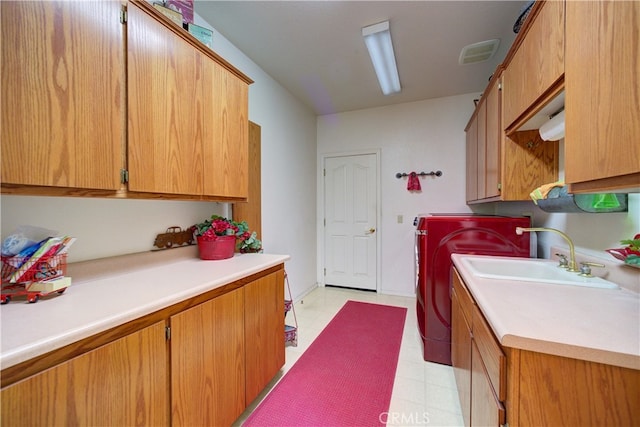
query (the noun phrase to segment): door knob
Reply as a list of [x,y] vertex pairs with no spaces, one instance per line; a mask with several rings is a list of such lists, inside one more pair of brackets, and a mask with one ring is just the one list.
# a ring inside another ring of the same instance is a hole
[[376,229],[372,227],[373,228],[371,228],[365,232],[367,233],[365,234],[371,234],[375,233]]

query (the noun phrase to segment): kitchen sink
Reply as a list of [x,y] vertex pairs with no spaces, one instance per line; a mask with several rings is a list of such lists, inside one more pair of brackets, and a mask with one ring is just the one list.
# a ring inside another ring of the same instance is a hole
[[570,285],[596,288],[613,289],[620,289],[617,284],[598,277],[584,277],[559,267],[555,261],[536,259],[478,256],[467,256],[461,258],[461,262],[466,266],[471,273],[478,277],[492,279],[543,283],[561,285]]

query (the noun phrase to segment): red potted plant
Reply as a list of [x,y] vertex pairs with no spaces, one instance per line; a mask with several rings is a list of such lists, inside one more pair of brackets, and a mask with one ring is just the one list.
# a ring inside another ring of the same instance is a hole
[[212,217],[204,221],[193,226],[194,232],[198,245],[201,259],[206,260],[215,260],[231,258],[237,247],[240,252],[259,252],[261,249],[261,242],[257,238],[255,232],[249,232],[247,223],[245,221],[241,222],[236,222],[217,215],[212,215]]

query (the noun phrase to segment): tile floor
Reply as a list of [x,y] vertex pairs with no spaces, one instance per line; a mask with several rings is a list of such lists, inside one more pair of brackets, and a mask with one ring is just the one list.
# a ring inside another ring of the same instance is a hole
[[[294,305],[299,329],[297,347],[286,346],[286,363],[282,370],[265,390],[249,407],[233,425],[240,426],[259,402],[296,361],[344,304],[348,300],[360,301],[405,307],[408,309],[387,423],[388,426],[462,426],[463,422],[452,367],[426,362],[422,358],[420,337],[418,333],[414,298],[376,294],[372,292],[358,291],[328,287],[318,287]],[[287,316],[287,324],[293,324],[293,316],[291,312]]]

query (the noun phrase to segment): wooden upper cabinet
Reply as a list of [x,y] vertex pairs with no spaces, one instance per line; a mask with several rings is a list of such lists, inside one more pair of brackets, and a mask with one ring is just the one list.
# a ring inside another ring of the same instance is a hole
[[203,61],[205,85],[204,95],[206,101],[203,105],[204,113],[204,134],[203,143],[204,165],[204,194],[246,199],[248,195],[249,156],[248,129],[248,85],[230,73],[217,63],[210,61]]
[[487,198],[500,196],[500,169],[499,167],[501,159],[500,147],[504,133],[501,127],[501,100],[502,96],[501,89],[501,76],[498,75],[493,83],[489,87],[486,99],[486,127],[485,150],[485,163],[484,167],[485,189],[484,196]]
[[[564,72],[564,1],[545,1],[540,3],[536,2],[528,18],[532,22],[525,26],[514,43],[513,55],[505,60],[506,66],[503,77],[503,129],[510,129],[517,119],[529,112],[529,108],[541,104],[538,100],[544,98],[557,82],[561,82]],[[584,31],[594,31],[592,27]]]
[[250,122],[248,127],[249,135],[248,139],[249,143],[249,147],[248,151],[249,155],[249,175],[248,196],[246,202],[238,202],[233,205],[233,218],[237,221],[246,221],[252,231],[256,232],[258,238],[260,239],[262,235],[261,228],[261,140],[261,127],[255,123]]
[[565,81],[566,93],[565,176],[573,192],[606,190],[624,188],[640,191],[640,85],[638,81],[640,74],[640,41],[638,37],[640,30],[640,1],[614,1],[580,2],[568,1],[566,5],[566,72]]
[[487,137],[486,133],[487,115],[487,105],[486,98],[483,98],[480,103],[477,115],[477,186],[478,198],[481,199],[485,198],[486,194],[486,181],[485,177],[486,167],[486,151]]
[[123,165],[124,79],[123,27],[120,21],[121,4],[117,1],[84,2],[80,1],[1,1],[0,5],[1,33],[1,128],[2,184],[80,188],[85,189],[118,190],[120,186],[120,170]]
[[205,99],[203,81],[203,55],[186,41],[167,29],[161,21],[141,9],[134,3],[129,3],[127,25],[128,41],[127,45],[128,67],[128,151],[129,191],[194,195],[201,195],[203,188],[203,156],[202,152]]
[[161,17],[145,4],[129,2],[127,30],[128,36],[128,163],[130,191],[182,195],[205,196],[235,199],[247,199],[248,188],[248,82],[217,61],[180,28],[164,22]]
[[510,136],[503,139],[501,154],[503,159],[501,163],[501,201],[519,201],[530,200],[530,193],[542,185],[557,181],[559,173],[559,141],[542,141],[538,130],[516,131]]
[[478,177],[478,166],[477,162],[478,154],[478,114],[476,113],[472,118],[466,129],[466,198],[467,202],[478,200],[478,185],[477,181]]

